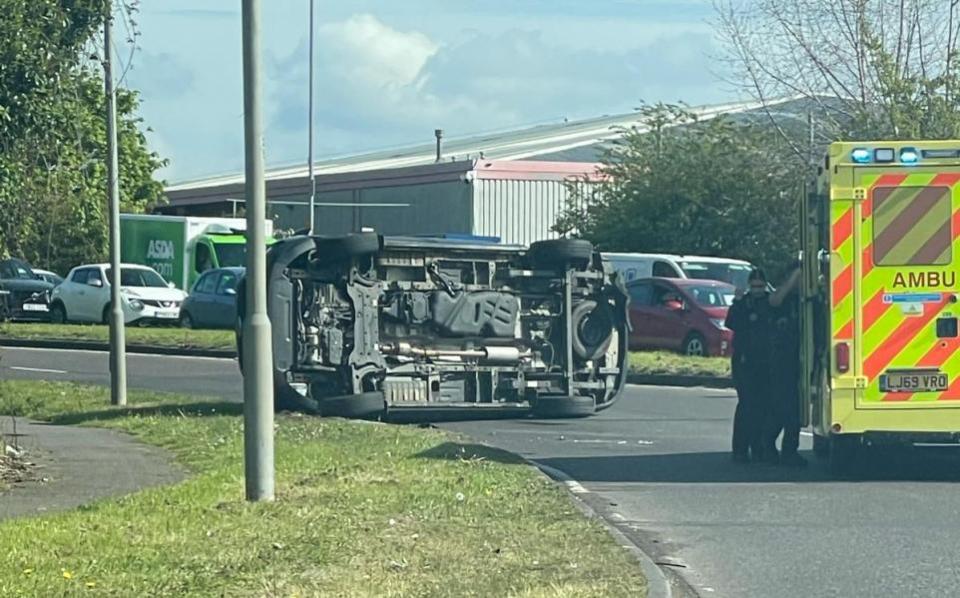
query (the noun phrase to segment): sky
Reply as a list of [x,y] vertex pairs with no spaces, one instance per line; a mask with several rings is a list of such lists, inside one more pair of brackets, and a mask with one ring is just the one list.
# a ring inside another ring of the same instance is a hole
[[[447,138],[632,111],[643,102],[682,100],[693,105],[735,100],[733,90],[718,77],[718,45],[710,23],[713,13],[711,0],[339,0],[316,0],[315,154],[318,159],[431,142],[435,128],[443,128]],[[138,45],[122,84],[141,91],[141,110],[151,147],[171,162],[159,175],[170,183],[243,170],[243,122],[240,0],[145,0],[137,17]],[[306,163],[307,141],[309,0],[262,0],[265,146],[268,167]],[[125,66],[131,55],[121,47],[116,55]]]

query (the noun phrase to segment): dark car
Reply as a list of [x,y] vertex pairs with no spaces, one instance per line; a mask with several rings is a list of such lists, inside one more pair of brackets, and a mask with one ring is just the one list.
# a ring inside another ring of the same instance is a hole
[[195,283],[189,295],[182,305],[180,315],[180,325],[186,328],[233,328],[237,318],[237,287],[239,280],[243,277],[245,269],[240,266],[208,270]]
[[54,286],[61,284],[65,279],[56,273],[51,271],[34,268],[33,270],[35,274],[39,278],[50,283]]
[[651,278],[628,282],[628,290],[631,298],[630,317],[632,328],[630,343],[631,349],[653,349],[677,351],[691,356],[728,356],[732,348],[732,331],[726,328],[724,324],[728,310],[736,294],[736,286],[727,283],[710,280]]
[[50,294],[54,285],[39,278],[27,263],[19,259],[0,260],[0,316],[13,320],[34,321],[48,321],[50,312],[49,308],[50,300]]
[[[569,239],[547,240],[524,247],[469,240],[390,237],[361,233],[338,238],[294,237],[277,242],[267,253],[267,306],[272,328],[273,371],[277,406],[343,417],[396,416],[405,413],[531,413],[543,417],[583,417],[612,406],[626,382],[627,334],[626,291],[589,242]],[[242,364],[246,345],[239,322],[238,342]]]

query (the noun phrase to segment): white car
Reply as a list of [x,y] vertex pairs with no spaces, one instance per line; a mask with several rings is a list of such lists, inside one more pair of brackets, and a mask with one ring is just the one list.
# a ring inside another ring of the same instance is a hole
[[[163,323],[176,324],[179,320],[181,306],[187,294],[176,288],[153,269],[142,265],[122,264],[121,269],[121,294],[126,323]],[[50,310],[52,322],[64,323],[69,321],[103,323],[108,323],[110,299],[110,264],[105,264],[82,265],[71,270],[64,281],[53,290]]]

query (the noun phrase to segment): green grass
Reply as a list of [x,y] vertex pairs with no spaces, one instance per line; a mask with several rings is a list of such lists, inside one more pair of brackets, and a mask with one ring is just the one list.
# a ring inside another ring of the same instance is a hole
[[[166,347],[223,350],[236,350],[233,330],[192,330],[170,327],[153,327],[143,328],[128,326],[126,330],[126,340],[128,345],[134,344]],[[0,323],[0,338],[28,340],[76,340],[109,342],[109,327],[101,325],[62,325],[43,323],[36,324],[22,323]]]
[[64,596],[93,594],[111,596],[644,596],[645,582],[628,553],[616,545],[599,524],[583,518],[566,493],[513,457],[437,430],[291,416],[277,416],[277,502],[253,504],[243,501],[242,425],[240,406],[165,395],[130,392],[131,407],[110,409],[105,389],[52,383],[0,382],[0,412],[48,419],[58,423],[102,426],[131,433],[145,442],[169,449],[192,474],[187,482],[96,503],[68,513],[0,523],[0,596]]
[[730,377],[730,359],[725,357],[690,357],[676,353],[662,352],[635,352],[630,354],[630,363],[631,371],[636,374],[726,377]]

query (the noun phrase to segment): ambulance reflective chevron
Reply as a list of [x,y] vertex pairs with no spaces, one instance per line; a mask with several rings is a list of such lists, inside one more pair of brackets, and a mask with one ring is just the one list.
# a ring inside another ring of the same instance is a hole
[[916,142],[834,143],[802,203],[803,317],[803,414],[813,426],[816,454],[828,457],[837,471],[847,467],[862,441],[925,442],[957,442],[960,438],[960,337],[958,333],[960,241],[960,141]]

